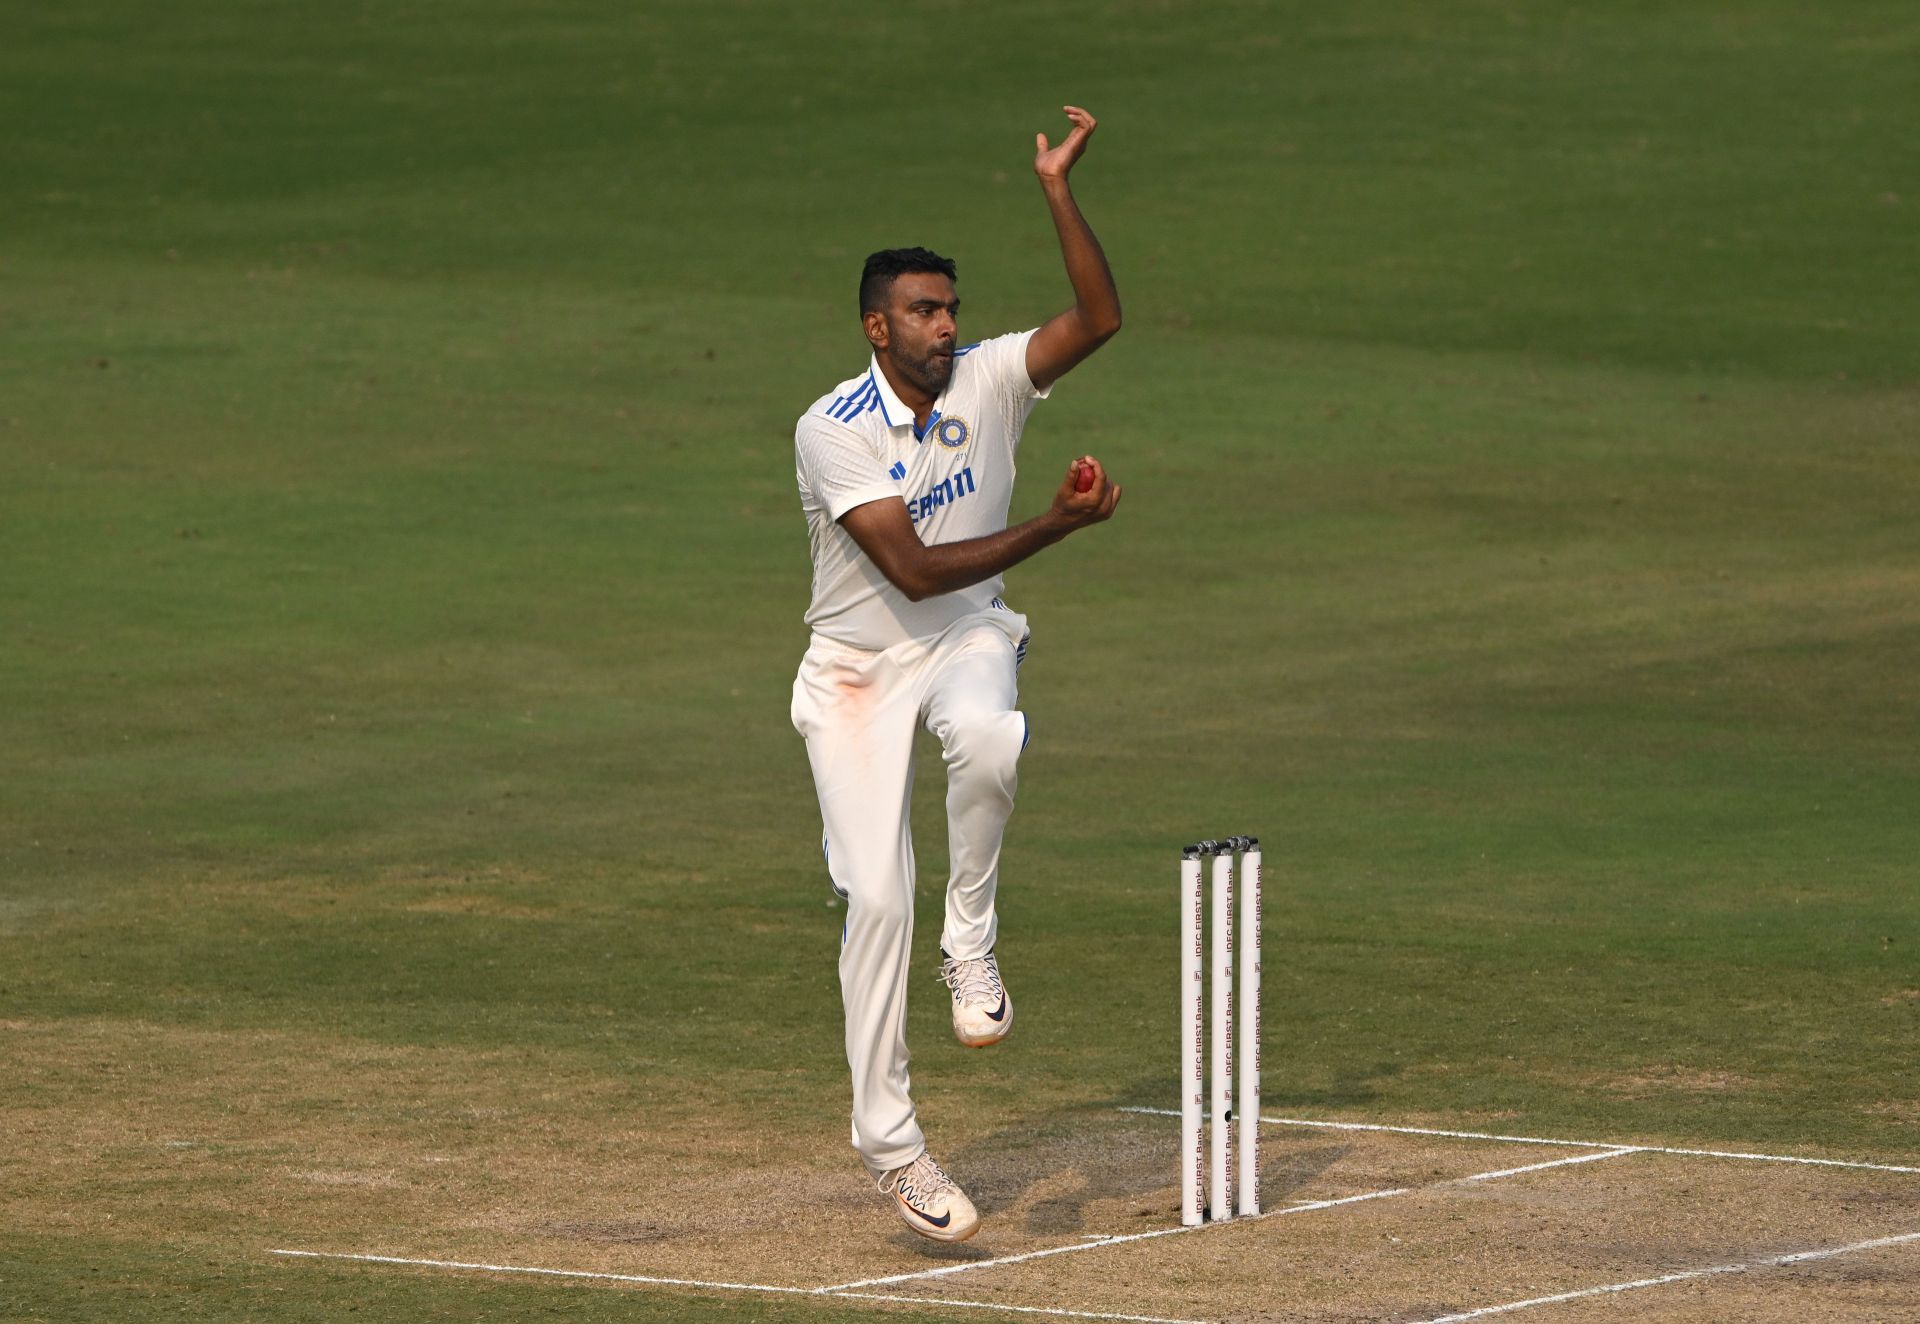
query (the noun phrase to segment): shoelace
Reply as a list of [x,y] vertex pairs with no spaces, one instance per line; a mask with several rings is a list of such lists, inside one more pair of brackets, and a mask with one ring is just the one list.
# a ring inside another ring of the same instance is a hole
[[954,991],[962,1005],[997,1005],[1003,994],[1003,987],[994,956],[975,960],[958,960],[951,958],[944,960],[938,977]]
[[914,1162],[882,1177],[876,1185],[884,1193],[897,1190],[903,1199],[914,1205],[924,1207],[937,1195],[953,1186],[952,1181],[929,1155],[923,1152]]

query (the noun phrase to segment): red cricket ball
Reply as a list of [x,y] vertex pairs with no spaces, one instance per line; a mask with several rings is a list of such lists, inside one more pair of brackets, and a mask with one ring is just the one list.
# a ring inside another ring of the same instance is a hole
[[1093,489],[1095,478],[1094,468],[1090,465],[1082,465],[1077,472],[1074,489],[1078,492],[1086,492]]

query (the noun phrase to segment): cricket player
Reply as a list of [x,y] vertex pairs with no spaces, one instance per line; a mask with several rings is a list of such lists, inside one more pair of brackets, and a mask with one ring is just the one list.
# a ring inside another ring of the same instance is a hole
[[922,723],[940,741],[946,765],[950,872],[941,945],[956,1037],[971,1048],[997,1044],[1013,1025],[1013,1004],[997,967],[995,897],[1001,846],[1030,729],[1017,703],[1016,670],[1029,640],[1026,619],[1001,601],[1003,572],[1076,530],[1109,519],[1122,496],[1097,459],[1075,458],[1046,512],[1008,527],[1021,429],[1037,400],[1121,327],[1121,305],[1104,253],[1073,199],[1067,178],[1097,126],[1092,114],[1068,105],[1069,133],[1057,147],[1038,133],[1034,165],[1060,244],[1075,303],[1036,329],[969,344],[958,341],[954,262],[920,247],[876,252],[866,262],[859,289],[860,314],[872,361],[808,407],[795,428],[796,477],[813,553],[810,640],[793,688],[792,721],[805,740],[824,823],[823,845],[832,886],[848,903],[839,967],[852,1086],[852,1146],[913,1231],[940,1241],[963,1241],[979,1227],[975,1206],[929,1155],[911,1098],[904,1028],[916,875],[909,827],[914,729]]

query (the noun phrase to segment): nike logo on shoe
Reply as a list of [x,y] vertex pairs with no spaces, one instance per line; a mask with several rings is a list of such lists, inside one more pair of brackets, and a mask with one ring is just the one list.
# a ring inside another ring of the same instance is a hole
[[901,1200],[900,1203],[902,1207],[910,1211],[933,1227],[944,1229],[951,1223],[951,1212],[947,1213],[936,1219],[916,1208],[905,1200]]
[[[914,1233],[940,1242],[956,1242],[968,1239],[977,1231],[980,1224],[978,1212],[962,1190],[924,1152],[910,1164],[893,1170],[877,1179],[882,1191],[891,1189],[899,1216]],[[942,1210],[937,1216],[930,1211],[935,1208]]]
[[996,1009],[985,1014],[991,1019],[996,1022],[1002,1021],[1004,1017],[1006,1009],[1006,1000],[1003,994]]

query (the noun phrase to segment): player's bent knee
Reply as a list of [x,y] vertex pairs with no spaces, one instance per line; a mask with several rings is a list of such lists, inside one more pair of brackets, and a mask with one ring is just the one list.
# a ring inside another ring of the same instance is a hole
[[876,877],[869,880],[852,879],[848,888],[848,924],[876,936],[883,936],[901,930],[910,930],[913,919],[913,898],[910,890],[900,885],[897,879]]
[[955,725],[948,743],[948,755],[956,773],[1003,782],[1012,781],[1029,733],[1026,716],[1018,710],[970,717]]

